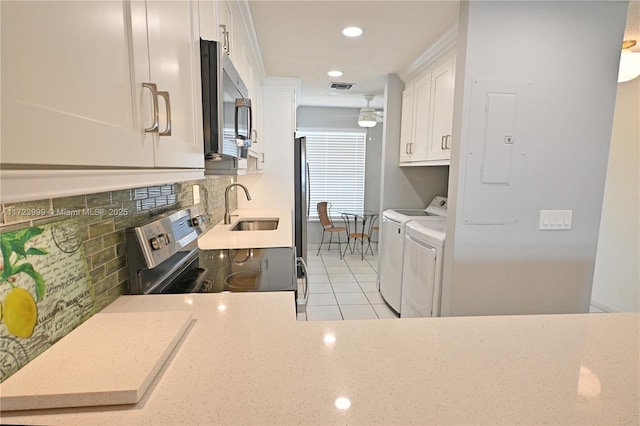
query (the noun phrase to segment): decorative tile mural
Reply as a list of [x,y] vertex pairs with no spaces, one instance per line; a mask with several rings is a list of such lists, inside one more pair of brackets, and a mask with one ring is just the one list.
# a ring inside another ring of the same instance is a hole
[[2,321],[0,328],[0,382],[8,377],[91,316],[95,309],[95,301],[81,239],[76,225],[71,219],[37,227],[32,227],[0,234],[0,250],[2,258],[2,273],[0,283],[0,317]]
[[[35,308],[40,319],[56,316],[50,310],[64,305],[68,294],[91,294],[91,308],[84,309],[78,322],[59,336],[46,334],[44,324],[37,319],[31,337],[12,335],[6,321],[0,321],[0,382],[15,371],[13,365],[23,365],[24,359],[4,365],[2,355],[10,341],[15,341],[24,346],[30,346],[29,340],[40,341],[47,347],[83,321],[109,304],[126,291],[128,276],[125,243],[125,231],[127,227],[135,226],[159,214],[193,205],[194,186],[199,194],[201,208],[211,225],[222,221],[224,214],[224,189],[236,179],[230,176],[208,176],[206,179],[172,184],[25,202],[2,204],[0,228],[4,268],[0,290],[0,305],[5,302],[14,285],[28,292],[34,301],[33,305],[23,290],[10,293],[21,296],[11,298],[21,301],[20,306]],[[56,231],[59,235],[59,241],[67,241],[68,247],[79,245],[73,253],[73,268],[60,257],[50,257],[59,249],[53,236]],[[32,264],[32,269],[24,265],[14,274],[5,273],[7,262],[15,262],[18,255],[22,264]],[[54,274],[48,267],[59,268],[63,266],[76,274],[72,280]],[[20,253],[22,240],[24,240],[24,254],[10,254],[10,259],[5,258],[5,246],[8,253],[11,240]],[[38,353],[18,350],[16,357],[32,359]],[[236,190],[230,193],[230,204],[234,210],[237,205]],[[35,274],[41,274],[44,284],[43,291]],[[57,294],[50,289],[66,288],[64,293]],[[84,265],[85,277],[80,277],[80,264]],[[29,329],[32,318],[25,314],[29,321]],[[69,282],[69,289],[62,285]]]

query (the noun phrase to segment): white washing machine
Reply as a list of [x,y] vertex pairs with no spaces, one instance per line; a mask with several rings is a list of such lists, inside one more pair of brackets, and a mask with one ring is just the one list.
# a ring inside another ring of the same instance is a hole
[[386,303],[397,313],[401,314],[402,271],[405,233],[405,224],[411,220],[441,217],[446,217],[447,207],[447,197],[436,196],[426,209],[391,209],[383,211],[380,238],[378,282],[381,294]]
[[421,219],[409,221],[406,226],[403,267],[403,274],[401,298],[401,318],[440,316],[440,309],[445,241],[446,218],[434,218],[430,220]]

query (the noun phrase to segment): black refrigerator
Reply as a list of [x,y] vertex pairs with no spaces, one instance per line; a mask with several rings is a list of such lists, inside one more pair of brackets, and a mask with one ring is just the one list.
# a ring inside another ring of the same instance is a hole
[[[306,137],[296,137],[294,140],[294,177],[295,183],[294,185],[295,197],[294,201],[295,207],[294,219],[295,223],[295,235],[296,255],[303,258],[306,263],[307,257],[307,218],[309,214],[310,191],[309,168],[306,158]],[[301,276],[300,268],[297,275]]]

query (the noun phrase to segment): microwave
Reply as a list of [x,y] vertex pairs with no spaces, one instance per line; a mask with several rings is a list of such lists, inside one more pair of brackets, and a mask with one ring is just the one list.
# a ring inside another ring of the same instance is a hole
[[239,74],[228,56],[225,52],[221,43],[200,39],[201,59],[201,70],[204,136],[204,148],[205,160],[217,161],[232,158],[247,158],[248,149],[251,145],[252,121],[252,112],[251,101],[248,97],[248,91]]

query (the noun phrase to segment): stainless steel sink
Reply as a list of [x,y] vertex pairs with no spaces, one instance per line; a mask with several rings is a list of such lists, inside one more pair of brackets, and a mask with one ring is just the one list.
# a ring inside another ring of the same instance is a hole
[[279,220],[278,218],[249,218],[245,219],[240,219],[229,231],[249,231],[272,230],[276,230],[278,226]]

